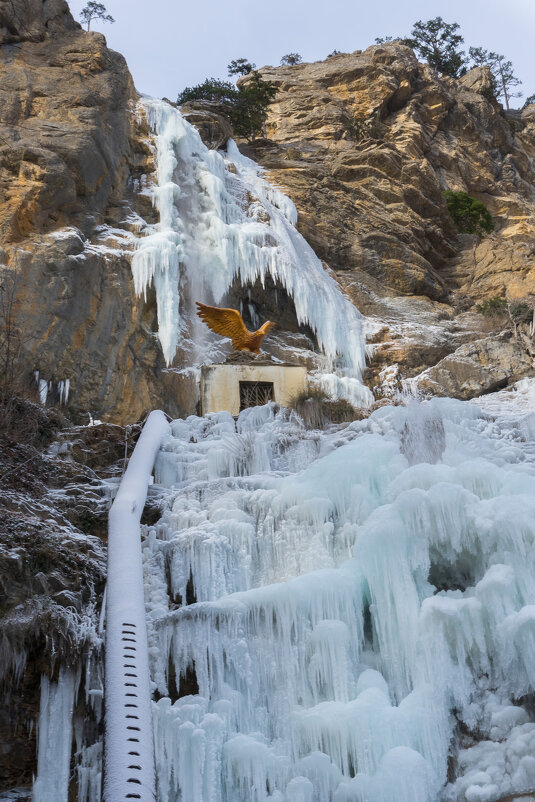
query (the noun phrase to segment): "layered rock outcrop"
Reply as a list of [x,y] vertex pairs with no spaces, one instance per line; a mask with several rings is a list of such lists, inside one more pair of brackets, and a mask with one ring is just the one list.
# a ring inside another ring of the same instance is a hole
[[502,389],[510,382],[521,378],[531,371],[533,359],[520,341],[514,338],[510,332],[504,332],[500,335],[487,337],[462,345],[451,354],[441,360],[437,364],[423,372],[418,379],[419,388],[429,394],[453,397],[465,400]]
[[62,0],[12,0],[0,3],[0,263],[4,280],[16,286],[15,319],[22,331],[24,357],[18,374],[35,390],[37,371],[52,393],[69,378],[71,414],[87,422],[87,412],[126,422],[140,417],[144,411],[163,403],[179,412],[172,376],[160,373],[165,364],[153,333],[156,327],[154,302],[140,303],[135,297],[130,266],[134,235],[144,224],[138,213],[148,220],[154,219],[150,198],[144,192],[146,174],[154,169],[152,149],[145,122],[136,115],[137,94],[123,56],[108,49],[103,34],[83,31]]
[[[266,123],[267,138],[253,143],[247,151],[268,169],[268,177],[291,197],[299,211],[298,227],[361,310],[386,326],[375,347],[371,381],[376,382],[378,370],[395,355],[405,375],[411,376],[458,347],[461,339],[472,339],[485,322],[471,311],[475,301],[495,296],[517,299],[535,292],[535,202],[533,161],[535,154],[535,107],[508,119],[495,101],[485,99],[489,85],[487,68],[475,68],[459,81],[439,75],[427,65],[418,62],[412,50],[396,42],[353,53],[334,55],[322,62],[264,69],[261,75],[279,88]],[[485,203],[493,218],[495,232],[482,240],[475,236],[458,234],[441,193],[445,190],[464,191]]]

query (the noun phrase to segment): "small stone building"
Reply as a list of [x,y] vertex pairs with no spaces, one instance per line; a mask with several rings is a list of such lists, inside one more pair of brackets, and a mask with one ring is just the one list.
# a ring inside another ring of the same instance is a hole
[[291,399],[304,391],[307,385],[307,371],[304,366],[255,360],[250,362],[215,364],[202,367],[200,388],[201,414],[204,415],[210,412],[227,411],[236,416],[247,407],[265,404],[269,401],[274,401],[285,407]]

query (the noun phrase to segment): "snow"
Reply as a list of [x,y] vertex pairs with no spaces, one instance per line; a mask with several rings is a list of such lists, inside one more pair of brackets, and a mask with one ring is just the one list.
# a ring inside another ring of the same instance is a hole
[[162,411],[153,411],[148,417],[125,472],[109,514],[108,567],[108,579],[106,593],[106,632],[105,721],[106,725],[104,787],[103,799],[110,802],[126,798],[129,793],[139,793],[144,800],[152,799],[154,794],[153,741],[145,616],[142,577],[142,564],[139,534],[139,522],[145,502],[156,451],[169,432],[169,426]]
[[[146,530],[143,553],[152,681],[162,698],[153,707],[159,799],[189,798],[212,802],[251,800],[334,800],[434,802],[438,799],[493,802],[504,794],[528,790],[534,778],[533,725],[527,710],[517,702],[535,688],[535,462],[530,439],[512,421],[529,413],[511,404],[500,418],[498,401],[491,416],[470,403],[438,398],[430,402],[380,408],[369,419],[323,432],[307,432],[295,414],[269,405],[244,411],[236,422],[226,412],[176,421],[156,460],[156,480],[170,489],[162,520]],[[199,693],[170,699],[170,665],[178,688],[188,672],[194,671]],[[458,753],[458,780],[446,786],[448,755],[452,744]],[[473,739],[458,743],[457,719]],[[185,604],[192,583],[197,602]]]
[[218,305],[236,277],[245,285],[259,279],[263,284],[268,276],[280,281],[294,302],[299,323],[310,325],[327,360],[327,369],[316,380],[331,393],[362,405],[371,403],[371,394],[360,380],[365,364],[365,342],[362,317],[295,228],[297,213],[292,201],[264,179],[258,165],[241,154],[232,140],[226,154],[208,150],[197,132],[169,103],[145,98],[144,104],[151,126],[156,132],[157,182],[152,199],[160,214],[160,221],[140,241],[131,261],[136,293],[145,296],[149,285],[154,284],[158,311],[158,334],[167,365],[171,364],[180,343],[186,346],[193,367],[213,360],[213,345],[216,339],[196,318],[194,300]]

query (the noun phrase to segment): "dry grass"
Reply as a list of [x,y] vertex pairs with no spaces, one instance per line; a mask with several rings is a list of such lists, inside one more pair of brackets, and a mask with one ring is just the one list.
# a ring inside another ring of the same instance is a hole
[[49,408],[47,409],[9,388],[5,388],[0,393],[0,438],[8,442],[32,445],[36,448],[46,447],[54,438],[57,432],[64,424],[64,416],[58,410]]
[[289,400],[289,407],[295,411],[308,429],[320,429],[331,423],[336,424],[360,420],[367,417],[368,411],[356,408],[345,399],[332,399],[321,389],[312,387]]

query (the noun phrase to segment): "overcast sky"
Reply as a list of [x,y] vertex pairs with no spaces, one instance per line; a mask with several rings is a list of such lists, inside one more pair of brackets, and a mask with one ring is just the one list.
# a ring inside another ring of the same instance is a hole
[[[346,53],[372,45],[376,36],[409,34],[413,21],[441,16],[448,22],[459,22],[467,49],[471,44],[500,52],[513,62],[524,96],[535,93],[535,60],[533,56],[535,25],[535,0],[406,0],[405,4],[396,0],[233,0],[104,0],[107,10],[117,20],[113,25],[96,21],[93,27],[106,35],[110,47],[121,52],[126,57],[138,91],[157,97],[166,96],[173,100],[184,87],[202,82],[206,77],[227,78],[226,66],[232,59],[244,57],[261,66],[279,64],[281,57],[289,52],[299,52],[305,61],[321,60],[335,49]],[[70,0],[71,10],[76,19],[87,0]]]

